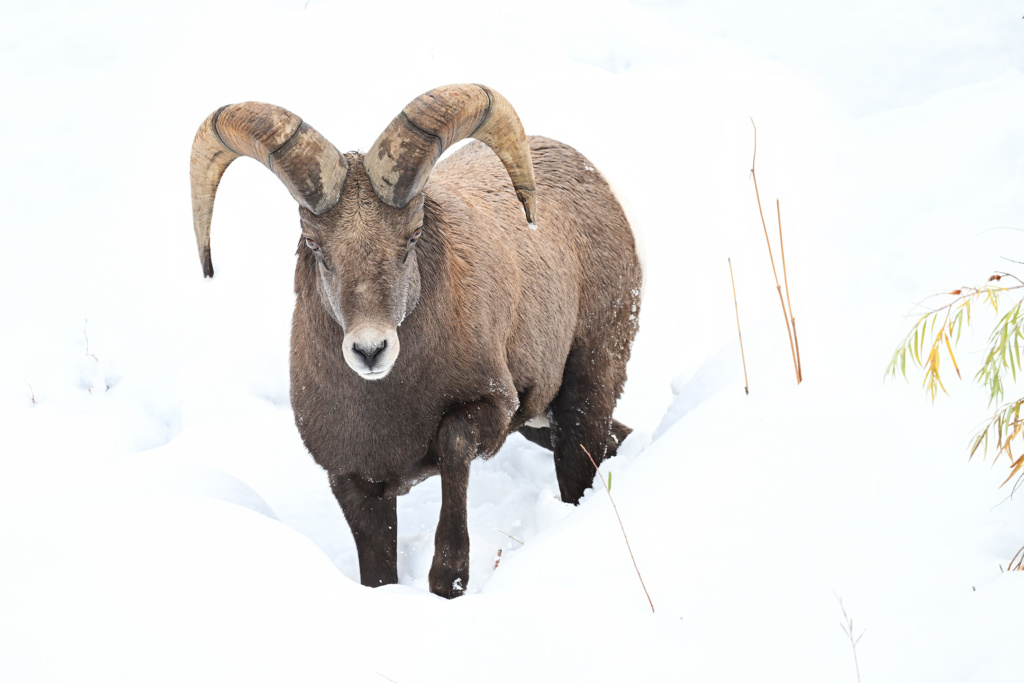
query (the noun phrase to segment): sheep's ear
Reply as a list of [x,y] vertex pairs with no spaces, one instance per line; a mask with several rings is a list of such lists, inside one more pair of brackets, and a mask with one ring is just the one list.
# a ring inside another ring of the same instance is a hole
[[443,152],[457,141],[470,137],[483,141],[498,155],[510,176],[518,198],[523,205],[528,221],[533,225],[536,221],[536,188],[529,146],[521,122],[509,102],[497,92],[480,85],[450,85],[434,89],[418,97],[406,106],[377,139],[365,156],[364,164],[376,194],[387,204],[400,208],[421,192],[435,163]]
[[210,250],[210,228],[216,191],[224,171],[238,157],[247,156],[258,160],[277,175],[297,202],[315,214],[323,214],[338,202],[347,171],[347,162],[330,142],[296,115],[280,107],[255,101],[222,107],[210,115],[199,127],[192,146],[190,175],[194,228],[204,275],[212,278],[213,272]]

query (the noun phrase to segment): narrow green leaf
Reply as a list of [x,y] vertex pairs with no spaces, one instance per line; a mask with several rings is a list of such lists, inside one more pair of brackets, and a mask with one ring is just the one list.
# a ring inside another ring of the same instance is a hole
[[1016,382],[1017,368],[1015,358],[1013,353],[1008,353],[1004,346],[1003,353],[1004,358],[1008,360],[1012,376]]
[[988,429],[987,427],[973,438],[969,455],[969,460],[973,458],[983,441],[983,439],[987,445],[987,437]]

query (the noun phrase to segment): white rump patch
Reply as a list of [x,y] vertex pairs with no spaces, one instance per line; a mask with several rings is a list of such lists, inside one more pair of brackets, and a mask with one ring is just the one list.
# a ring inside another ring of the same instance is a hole
[[537,428],[545,428],[550,427],[550,422],[548,418],[544,415],[540,415],[530,419],[526,422],[526,426]]
[[641,302],[642,300],[647,280],[646,273],[647,269],[646,248],[645,240],[643,234],[635,217],[635,213],[632,209],[630,204],[614,184],[605,175],[604,177],[610,188],[614,196],[622,208],[634,237],[637,255],[640,263],[642,279],[640,293]]

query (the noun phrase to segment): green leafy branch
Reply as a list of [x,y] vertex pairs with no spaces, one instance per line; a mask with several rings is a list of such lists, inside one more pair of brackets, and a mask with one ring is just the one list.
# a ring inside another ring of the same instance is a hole
[[1020,417],[1021,406],[1024,405],[1024,397],[1003,405],[997,410],[982,429],[972,437],[970,455],[971,459],[980,448],[984,452],[988,452],[990,435],[994,430],[996,441],[996,459],[1004,452],[1010,460],[1010,473],[1001,485],[1004,485],[1024,468],[1024,454],[1015,457],[1011,448],[1014,440],[1024,432],[1024,425]]
[[[911,330],[897,348],[886,371],[886,377],[907,377],[907,360],[924,370],[923,388],[934,403],[939,389],[949,395],[941,379],[940,366],[943,355],[948,357],[958,377],[962,377],[953,348],[958,344],[964,324],[971,326],[972,306],[990,307],[998,314],[1001,303],[1010,292],[1024,288],[1024,281],[1010,274],[1000,273],[990,277],[988,283],[980,287],[964,287],[940,296],[955,297],[944,305],[921,314]],[[1019,371],[1024,370],[1022,351],[1024,347],[1024,298],[1019,298],[998,321],[989,337],[985,359],[973,380],[989,389],[989,407],[1003,400],[1005,392],[1004,379],[1008,372],[1015,382]],[[1012,450],[1013,441],[1024,434],[1020,413],[1024,397],[1001,406],[971,439],[970,458],[980,451],[988,453],[990,441],[994,436],[995,458],[1005,453],[1011,463],[1011,472],[1004,484],[1024,468],[1024,453],[1015,457]],[[1003,280],[1012,281],[1008,286]]]
[[990,406],[1004,397],[1003,379],[1005,372],[1009,370],[1014,381],[1017,380],[1018,371],[1021,367],[1021,352],[1024,341],[1024,318],[1022,318],[1023,299],[1015,304],[1001,319],[993,330],[988,341],[989,349],[982,367],[975,376],[975,381],[989,389],[990,399]]

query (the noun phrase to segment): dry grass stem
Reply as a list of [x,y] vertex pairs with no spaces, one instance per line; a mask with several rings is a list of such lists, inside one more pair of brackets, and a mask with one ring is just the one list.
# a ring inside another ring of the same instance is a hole
[[1008,565],[1008,571],[1024,571],[1024,547],[1021,547],[1011,559]]
[[85,355],[91,358],[98,363],[98,359],[95,355],[90,352],[89,343],[89,339],[87,333],[87,328],[88,320],[84,319],[83,334],[85,341],[85,346],[86,344]]
[[597,463],[587,449],[581,444],[580,446],[588,456],[610,499],[612,506],[620,525],[625,542],[635,569],[646,597],[647,598],[653,614],[655,611],[654,606],[643,580],[630,546],[624,526],[610,491],[610,489],[603,476],[601,476]]
[[800,374],[790,322],[778,277],[771,246],[760,200],[755,168],[756,156],[756,125],[751,117],[752,125],[754,129],[754,153],[752,163],[751,174],[754,184],[756,197],[772,268],[782,309],[790,344],[793,362],[798,384],[802,381]]
[[521,545],[524,545],[524,542],[508,533],[503,531],[499,529],[498,532],[506,536],[514,541],[515,541]]
[[854,636],[854,631],[853,620],[847,614],[841,598],[837,596],[843,616],[844,621],[840,622],[841,628],[850,640],[853,653],[856,674],[858,683],[860,683],[861,679],[859,668],[859,663],[856,648],[865,631],[863,631],[858,635]]
[[800,356],[799,345],[796,324],[790,297],[790,289],[788,285],[788,274],[786,264],[779,199],[777,197],[777,213],[779,229],[780,248],[785,287],[786,291],[786,303],[789,312],[792,328],[793,342],[795,349],[795,359],[798,385],[802,380],[802,362]]
[[746,395],[749,395],[749,384],[742,339],[742,334],[740,328],[740,320],[738,310],[738,304],[732,266],[731,265],[731,258],[728,259],[730,271],[730,276],[734,297],[734,304],[736,312],[737,327],[738,331],[742,362],[743,366],[745,386],[744,387]]

